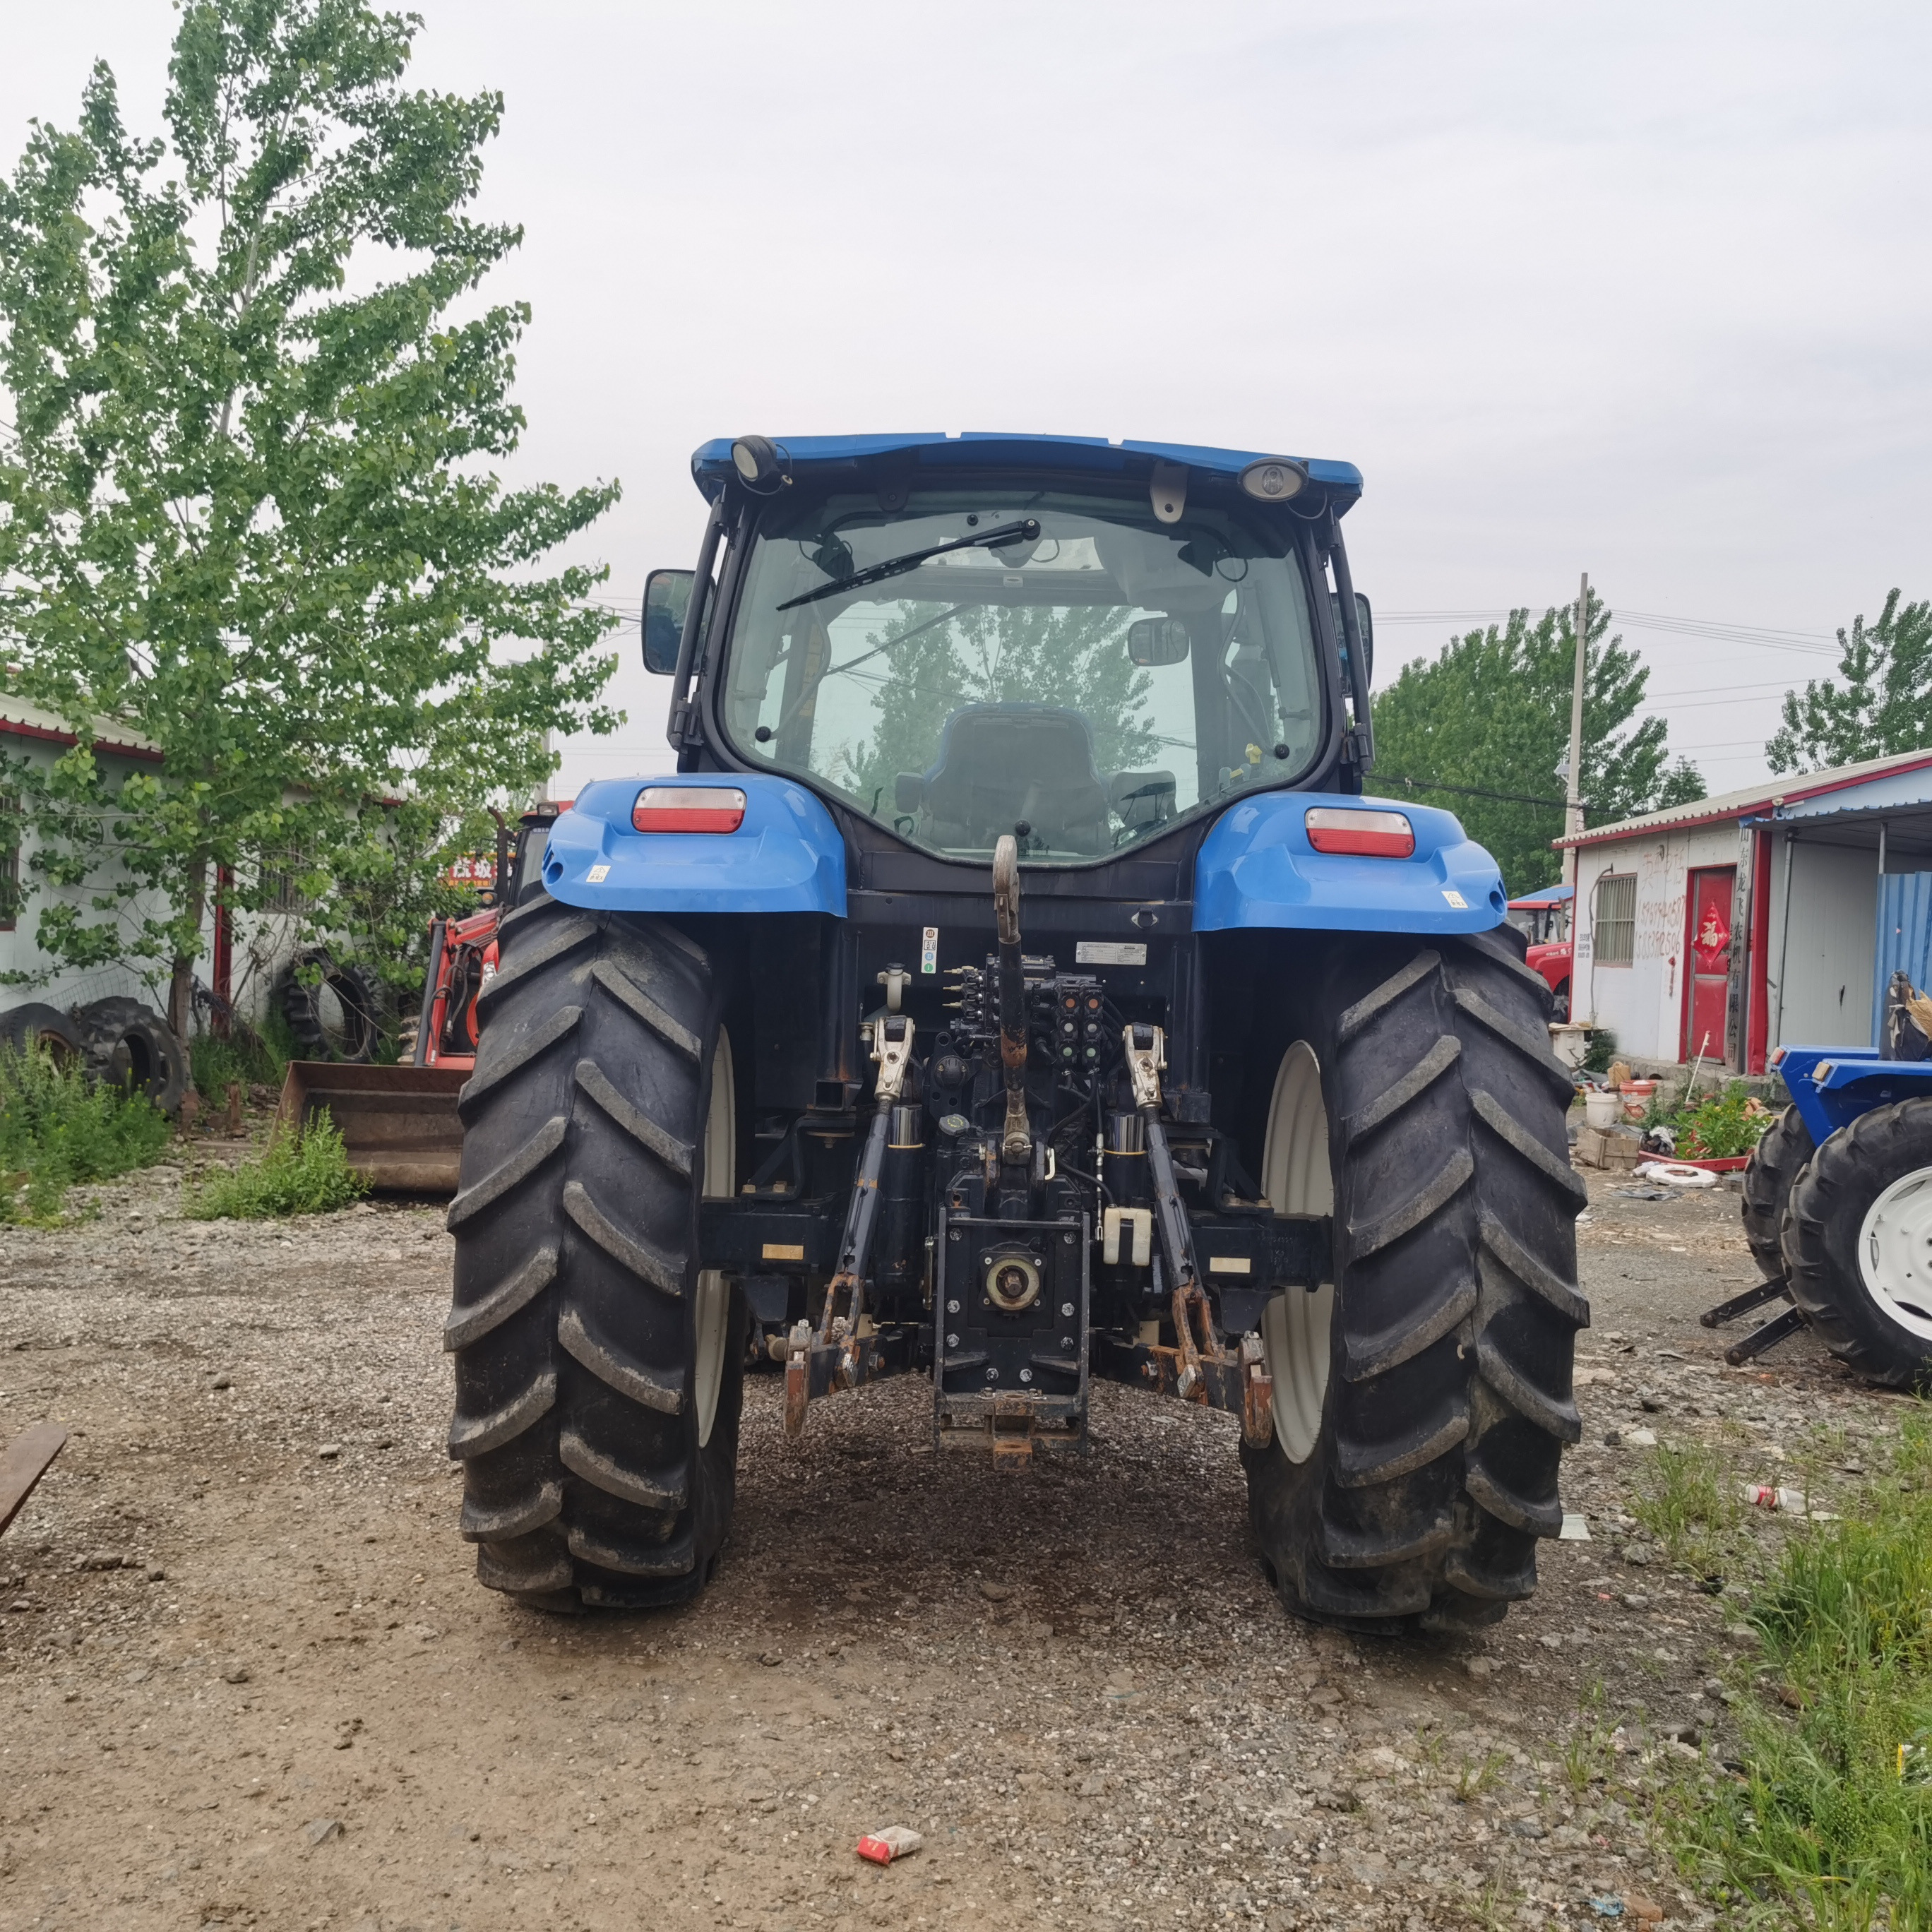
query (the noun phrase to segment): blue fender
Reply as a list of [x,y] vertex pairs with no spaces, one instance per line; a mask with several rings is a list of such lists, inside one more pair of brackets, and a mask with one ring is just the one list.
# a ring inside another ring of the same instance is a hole
[[[560,902],[586,910],[695,913],[822,912],[842,917],[847,911],[844,843],[826,806],[803,786],[777,776],[748,773],[692,773],[595,782],[586,787],[551,829],[542,872],[546,889]],[[632,823],[632,808],[644,789],[680,786],[734,788],[746,794],[744,820],[733,833],[638,832]]]
[[[1488,852],[1467,838],[1452,813],[1403,801],[1306,792],[1273,792],[1244,800],[1222,815],[1202,843],[1196,863],[1193,922],[1196,931],[1276,928],[1430,934],[1469,932],[1492,928],[1504,918],[1506,901],[1499,870]],[[1414,830],[1415,850],[1406,859],[1317,853],[1309,840],[1304,815],[1313,808],[1388,809],[1403,814]]]
[[1791,1046],[1778,1050],[1772,1061],[1815,1144],[1819,1144],[1872,1108],[1910,1098],[1932,1096],[1932,1060],[1916,1062],[1886,1060],[1874,1048]]

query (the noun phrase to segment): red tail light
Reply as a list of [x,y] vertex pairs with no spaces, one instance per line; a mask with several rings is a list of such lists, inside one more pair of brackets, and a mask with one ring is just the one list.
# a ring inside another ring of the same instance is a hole
[[1362,808],[1310,808],[1305,814],[1305,824],[1310,843],[1316,850],[1325,854],[1406,858],[1415,850],[1412,826],[1406,814],[1398,812]]
[[746,801],[743,790],[729,787],[650,787],[640,792],[632,813],[634,828],[641,832],[731,833],[738,830],[743,820]]

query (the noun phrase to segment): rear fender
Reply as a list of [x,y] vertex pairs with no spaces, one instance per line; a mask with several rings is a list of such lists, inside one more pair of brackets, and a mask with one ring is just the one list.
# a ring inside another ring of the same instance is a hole
[[[1444,934],[1490,929],[1502,921],[1507,904],[1499,871],[1486,850],[1468,838],[1453,813],[1407,802],[1310,792],[1272,792],[1246,799],[1222,814],[1206,836],[1196,862],[1194,926],[1196,931],[1281,928]],[[1401,858],[1318,853],[1310,842],[1305,814],[1315,808],[1399,811],[1409,820],[1416,840],[1413,854]]]
[[1932,1060],[1914,1062],[1887,1060],[1871,1048],[1792,1046],[1780,1050],[1773,1063],[1815,1144],[1819,1144],[1872,1108],[1910,1098],[1932,1097]]
[[[594,782],[554,821],[543,864],[543,881],[552,898],[586,910],[681,913],[847,912],[844,843],[825,806],[802,785],[770,774],[688,773]],[[733,788],[746,795],[745,817],[736,830],[728,833],[638,832],[632,826],[632,808],[646,787]]]

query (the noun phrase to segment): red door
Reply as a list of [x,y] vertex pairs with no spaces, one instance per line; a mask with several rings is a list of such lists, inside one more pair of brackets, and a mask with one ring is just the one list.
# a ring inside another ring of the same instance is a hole
[[1706,1062],[1724,1063],[1725,1054],[1725,1027],[1736,868],[1726,867],[1691,871],[1688,876],[1683,1036],[1680,1058],[1687,1063],[1702,1055]]

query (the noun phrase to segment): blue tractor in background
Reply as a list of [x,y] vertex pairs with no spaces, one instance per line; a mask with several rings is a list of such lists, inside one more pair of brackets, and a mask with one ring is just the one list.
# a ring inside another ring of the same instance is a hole
[[1744,1360],[1808,1324],[1833,1353],[1868,1379],[1896,1388],[1932,1388],[1932,1004],[1898,973],[1887,988],[1876,1048],[1783,1047],[1772,1060],[1792,1100],[1761,1138],[1744,1176],[1744,1232],[1766,1284],[1711,1312],[1720,1320],[1784,1295],[1794,1305],[1730,1353]]
[[1445,812],[1370,798],[1371,614],[1352,588],[1340,524],[1361,489],[1352,466],[1208,448],[1017,435],[720,440],[692,459],[709,512],[695,571],[654,573],[644,613],[646,665],[669,677],[675,773],[586,787],[503,913],[464,1119],[452,1313],[463,1523],[483,1583],[540,1607],[655,1606],[701,1589],[728,1534],[746,1360],[782,1363],[788,1431],[823,1397],[902,1373],[930,1380],[936,1445],[1012,1464],[1084,1448],[1094,1377],[1225,1411],[1238,1420],[1258,1555],[1286,1605],[1309,1618],[1376,1630],[1481,1626],[1534,1588],[1536,1540],[1559,1532],[1558,1456],[1580,1432],[1571,1394],[1580,1185],[1567,1156],[1570,1081],[1550,1052],[1548,986],[1525,965],[1496,865]]

